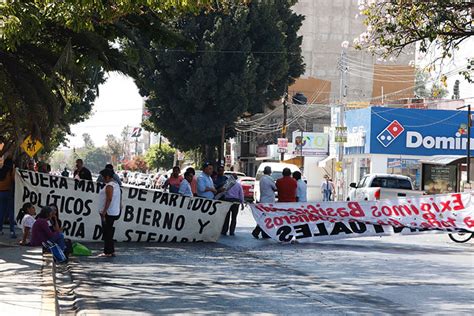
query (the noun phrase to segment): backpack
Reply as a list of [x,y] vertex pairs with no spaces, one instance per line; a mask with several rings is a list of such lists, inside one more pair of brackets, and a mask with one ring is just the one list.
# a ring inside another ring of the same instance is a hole
[[55,262],[58,263],[64,263],[68,260],[62,249],[55,243],[51,241],[45,241],[47,242],[43,242],[43,247],[50,250],[51,253]]

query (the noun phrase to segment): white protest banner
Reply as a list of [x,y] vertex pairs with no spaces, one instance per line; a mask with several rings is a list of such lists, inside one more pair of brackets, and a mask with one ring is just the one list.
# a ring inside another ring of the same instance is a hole
[[453,194],[426,196],[415,198],[358,202],[352,201],[340,202],[286,203],[264,204],[251,204],[253,215],[258,225],[270,236],[276,241],[287,242],[294,240],[301,242],[314,242],[342,238],[377,236],[396,234],[413,234],[430,231],[432,232],[441,231],[449,232],[462,231],[474,232],[474,202],[471,193],[451,193]]
[[[225,217],[232,204],[227,202],[197,198],[192,198],[166,192],[128,187],[122,187],[122,208],[120,217],[115,223],[115,232],[114,239],[118,241],[139,242],[216,242],[220,236]],[[62,223],[63,231],[66,237],[80,241],[100,241],[102,237],[102,230],[98,207],[99,192],[105,184],[90,181],[78,180],[23,170],[17,170],[15,188],[15,209],[19,210],[23,203],[30,202],[38,208],[53,204],[57,205],[59,210],[59,218]]]

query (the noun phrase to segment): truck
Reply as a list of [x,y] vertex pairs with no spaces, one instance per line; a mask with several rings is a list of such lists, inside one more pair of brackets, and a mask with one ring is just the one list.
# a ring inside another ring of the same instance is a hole
[[415,190],[411,179],[407,176],[392,174],[367,174],[357,183],[350,183],[350,188],[347,200],[350,201],[369,201],[385,199],[393,199],[419,196],[424,194],[424,192]]

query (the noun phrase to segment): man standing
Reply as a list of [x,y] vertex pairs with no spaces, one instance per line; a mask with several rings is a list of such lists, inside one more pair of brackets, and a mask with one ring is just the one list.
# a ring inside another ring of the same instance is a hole
[[217,172],[217,176],[215,180],[214,181],[214,187],[219,191],[225,184],[228,178],[224,175],[225,170],[223,166],[219,166]]
[[65,167],[61,174],[61,176],[65,177],[69,177],[69,172],[66,167]]
[[[111,164],[107,164],[105,167],[105,169],[109,169],[113,171],[113,181],[114,181],[120,186],[122,186],[122,181],[120,179],[119,175],[118,175],[114,172],[113,165]],[[102,175],[99,174],[98,179],[97,177],[97,182],[100,182],[105,183],[105,181]]]
[[[242,185],[237,181],[225,192],[224,201],[234,202],[227,214],[223,227],[222,231],[222,235],[226,235],[228,230],[230,235],[233,236],[235,232],[236,225],[239,208],[244,202],[244,195]],[[236,181],[237,179],[237,174],[233,173],[232,176]],[[229,222],[230,224],[230,231],[229,228]]]
[[293,177],[297,182],[297,189],[296,196],[297,202],[307,202],[307,185],[302,179],[302,175],[300,171],[297,171],[293,172]]
[[331,197],[333,190],[334,192],[334,187],[333,183],[329,180],[329,176],[325,174],[324,179],[321,185],[321,192],[323,197],[323,201],[331,201]]
[[284,176],[276,181],[276,186],[278,190],[278,202],[296,202],[297,181],[291,177],[291,170],[288,168],[284,168],[282,174]]
[[92,179],[92,175],[90,171],[85,167],[82,159],[77,159],[76,162],[76,169],[74,172],[74,178],[80,180],[87,180],[91,181]]
[[179,187],[178,193],[184,196],[193,197],[193,193],[192,191],[191,184],[193,180],[194,176],[193,175],[190,171],[186,171],[184,174],[184,178]]
[[[275,191],[277,191],[277,188],[271,175],[272,171],[270,166],[266,166],[263,171],[264,175],[261,178],[259,182],[260,190],[260,199],[259,203],[275,203]],[[261,232],[263,238],[271,238],[257,225],[251,234],[257,239],[258,239]]]
[[197,196],[209,199],[213,199],[217,191],[214,186],[213,180],[212,180],[211,176],[213,172],[213,167],[210,163],[206,162],[203,166],[202,171],[203,171],[199,176],[197,180]]

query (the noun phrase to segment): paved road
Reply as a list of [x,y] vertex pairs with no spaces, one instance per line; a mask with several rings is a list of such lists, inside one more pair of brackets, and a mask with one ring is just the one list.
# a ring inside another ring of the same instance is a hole
[[[244,212],[240,218],[241,222],[236,237],[224,237],[216,244],[120,244],[117,258],[105,259],[93,257],[81,259],[72,263],[71,272],[75,283],[76,305],[80,314],[115,314],[227,313],[231,312],[244,313],[288,314],[406,313],[474,314],[474,251],[473,244],[454,244],[444,235],[401,236],[333,241],[310,245],[297,244],[282,245],[266,240],[253,240],[249,233],[252,222],[249,212]],[[101,247],[97,244],[90,247]]]

